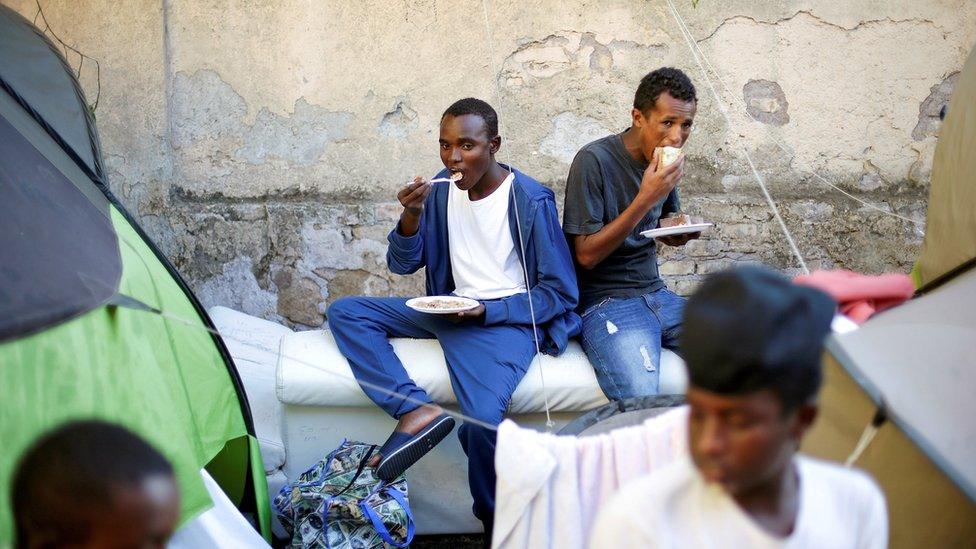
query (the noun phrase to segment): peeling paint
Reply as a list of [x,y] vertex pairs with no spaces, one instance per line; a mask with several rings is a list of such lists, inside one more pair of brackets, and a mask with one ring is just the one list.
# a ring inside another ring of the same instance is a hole
[[570,164],[580,148],[590,142],[605,136],[612,132],[595,118],[583,116],[570,112],[561,112],[551,120],[551,131],[540,141],[539,152],[555,157],[566,164]]
[[171,121],[173,133],[174,145],[185,146],[205,138],[213,139],[240,133],[247,108],[245,100],[213,70],[203,69],[189,75],[181,71],[175,75],[173,86],[173,109]]
[[295,102],[293,115],[285,116],[270,112],[266,107],[260,110],[253,124],[245,124],[247,106],[242,97],[213,70],[203,69],[189,75],[178,73],[174,85],[174,105],[173,120],[174,142],[184,149],[200,141],[234,138],[243,144],[233,152],[233,157],[253,165],[261,165],[271,158],[276,158],[304,166],[314,163],[328,143],[343,139],[354,116],[346,112],[334,112],[309,103],[302,97]]
[[960,72],[954,72],[939,83],[931,87],[929,96],[920,104],[918,121],[912,132],[912,138],[916,141],[921,141],[927,137],[937,135],[938,129],[941,125],[940,110],[948,104]]
[[[524,85],[527,81],[552,79],[561,73],[582,71],[606,74],[614,70],[617,65],[630,67],[636,59],[640,59],[640,66],[643,71],[649,60],[662,57],[667,48],[659,44],[648,45],[626,40],[613,40],[605,44],[598,41],[594,33],[563,30],[541,39],[523,43],[505,59],[500,81],[510,88]],[[617,54],[623,56],[619,64],[616,59]]]
[[394,109],[384,115],[377,129],[380,134],[393,139],[400,140],[404,140],[412,132],[418,129],[417,112],[411,108],[403,101],[398,101]]
[[235,151],[235,157],[254,165],[260,165],[272,158],[278,158],[302,166],[308,166],[315,162],[324,150],[327,144],[346,138],[347,128],[355,116],[349,112],[333,112],[316,105],[310,105],[303,97],[296,100],[294,113],[290,116],[281,116],[263,108],[258,114],[254,124],[243,131],[244,145]]

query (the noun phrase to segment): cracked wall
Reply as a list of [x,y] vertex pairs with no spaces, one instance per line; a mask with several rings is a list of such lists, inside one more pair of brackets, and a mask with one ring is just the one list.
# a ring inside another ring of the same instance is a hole
[[[797,268],[744,160],[743,149],[752,155],[811,267],[841,267],[870,272],[909,269],[922,240],[916,225],[869,208],[829,187],[820,177],[878,208],[917,221],[923,220],[931,162],[938,134],[939,112],[976,37],[976,3],[961,0],[849,3],[838,0],[759,3],[745,0],[675,1],[691,34],[713,67],[716,90],[732,118],[731,127],[725,120],[666,4],[640,1],[574,2],[488,0],[487,29],[482,2],[421,0],[316,3],[294,0],[273,3],[92,0],[82,8],[67,0],[42,0],[48,19],[63,39],[101,62],[101,100],[96,114],[111,186],[208,305],[221,304],[298,327],[322,325],[327,304],[346,294],[413,295],[423,291],[423,276],[395,277],[385,267],[386,234],[400,214],[393,193],[408,178],[438,170],[437,123],[444,108],[459,97],[479,95],[497,108],[504,140],[500,157],[555,189],[560,201],[569,164],[581,145],[627,126],[636,83],[648,71],[665,64],[685,69],[699,87],[700,105],[682,188],[684,208],[716,222],[715,232],[685,248],[663,250],[661,272],[680,293],[690,292],[701,276],[737,262],[767,262],[791,272]],[[1,0],[32,19],[36,6],[32,0]],[[81,77],[86,93],[94,93],[95,81],[87,71]]]

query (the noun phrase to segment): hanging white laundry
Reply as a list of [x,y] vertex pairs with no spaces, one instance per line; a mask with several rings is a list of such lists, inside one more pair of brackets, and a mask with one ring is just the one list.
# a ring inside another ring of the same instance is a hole
[[602,504],[622,486],[673,462],[686,454],[688,407],[683,406],[647,420],[640,425],[618,429],[605,434],[587,437],[559,436],[522,428],[508,419],[499,426],[496,450],[496,505],[492,549],[543,548],[585,548],[593,522]]

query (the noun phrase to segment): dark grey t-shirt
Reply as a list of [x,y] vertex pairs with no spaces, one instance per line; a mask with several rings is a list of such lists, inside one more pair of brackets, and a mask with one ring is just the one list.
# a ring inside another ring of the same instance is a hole
[[[577,154],[569,171],[565,200],[563,229],[569,239],[576,235],[585,235],[595,233],[625,210],[637,195],[646,166],[632,158],[623,145],[621,134],[614,134],[585,145]],[[639,232],[658,227],[660,217],[680,210],[677,188],[652,208],[620,246],[590,271],[576,266],[580,289],[580,311],[608,297],[636,297],[662,288],[664,284],[658,274],[655,240],[641,237]]]

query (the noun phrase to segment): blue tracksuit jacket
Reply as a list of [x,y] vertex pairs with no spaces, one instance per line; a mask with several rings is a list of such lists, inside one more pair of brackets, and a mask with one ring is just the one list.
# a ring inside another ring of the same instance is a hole
[[[509,222],[516,251],[527,274],[531,286],[535,320],[542,333],[541,350],[554,356],[564,351],[570,338],[578,334],[581,326],[581,319],[574,310],[578,303],[578,289],[574,265],[559,222],[553,192],[519,171],[503,166],[515,174],[509,205]],[[410,274],[426,266],[426,290],[429,295],[449,295],[455,288],[449,253],[449,235],[447,219],[449,184],[436,184],[426,201],[418,232],[410,237],[402,236],[398,225],[388,236],[387,262],[391,271],[398,274]],[[485,325],[506,324],[532,325],[527,292],[508,297],[484,302],[486,308],[484,320]],[[511,209],[513,203],[518,210],[525,252],[523,258],[515,216]],[[450,177],[447,169],[438,173],[435,177]]]

